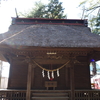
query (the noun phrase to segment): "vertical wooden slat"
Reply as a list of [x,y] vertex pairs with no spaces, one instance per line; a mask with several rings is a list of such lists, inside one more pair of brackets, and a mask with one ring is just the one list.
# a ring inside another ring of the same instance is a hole
[[32,70],[32,80],[31,85],[32,83],[32,89],[34,86],[34,80],[35,76],[34,78],[34,73],[36,65],[34,64],[33,63]]
[[71,94],[71,100],[74,100],[74,95],[75,97],[74,91],[75,87],[73,86],[75,85],[74,78],[74,62],[73,58],[71,58],[71,62],[70,71],[70,82]]
[[68,66],[65,67],[66,69],[65,75],[66,87],[68,87]]
[[28,69],[27,82],[27,91],[26,96],[26,100],[30,100],[31,96],[31,81],[32,69],[32,63],[29,63]]

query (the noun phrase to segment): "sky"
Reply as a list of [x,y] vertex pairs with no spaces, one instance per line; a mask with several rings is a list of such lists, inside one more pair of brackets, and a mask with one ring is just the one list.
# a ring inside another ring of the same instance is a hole
[[10,64],[7,62],[3,62],[3,66],[2,77],[9,77],[9,72]]
[[[16,17],[15,8],[16,8],[18,13],[20,12],[24,12],[29,11],[33,6],[34,8],[34,2],[39,1],[41,1],[39,0],[7,0],[9,1],[5,0],[2,0],[0,7],[0,27],[3,27],[0,29],[0,33],[7,31],[9,24],[10,26],[11,21],[11,17]],[[84,1],[82,0],[60,0],[58,1],[62,2],[63,9],[64,7],[65,9],[65,14],[67,14],[67,18],[70,19],[81,19],[82,15],[82,11],[81,8],[78,7],[81,1]],[[48,0],[41,0],[44,4],[47,4],[48,2]]]

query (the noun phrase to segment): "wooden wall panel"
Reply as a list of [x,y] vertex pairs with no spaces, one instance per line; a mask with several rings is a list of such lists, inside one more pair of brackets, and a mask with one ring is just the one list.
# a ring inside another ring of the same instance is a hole
[[66,89],[70,89],[70,68],[68,67],[66,67],[66,70],[65,75],[66,75],[65,79],[66,83],[65,82],[66,85]]
[[75,88],[78,89],[90,89],[91,88],[90,85],[91,87],[90,82],[90,76],[89,71],[90,73],[89,68],[89,66],[87,65],[76,65],[75,68]]
[[[10,73],[8,87],[10,89],[26,89],[27,87],[27,76],[28,64],[26,63],[18,63],[21,61],[12,61],[10,71]],[[88,64],[80,65],[82,64],[78,65],[80,64],[74,66],[75,71],[74,75],[75,73],[75,88],[78,89],[90,89],[90,79],[89,68]],[[70,89],[70,67],[64,67],[58,71],[60,71],[60,77],[57,77],[57,73],[55,71],[55,76],[54,81],[58,81],[57,82],[58,87],[55,89],[62,89],[62,90],[66,89]],[[46,89],[44,85],[45,83],[45,81],[49,81],[48,77],[47,76],[47,72],[45,72],[45,76],[43,79],[42,74],[42,69],[37,66],[34,69],[34,74],[32,74],[32,89]]]
[[13,89],[26,89],[27,79],[27,65],[28,67],[27,63],[18,63],[17,61],[17,64],[14,60],[11,65],[10,72],[10,74],[8,84],[8,88]]
[[43,83],[42,70],[38,67],[37,66],[34,70],[35,74],[34,72],[34,81],[32,78],[33,83],[32,81],[33,85],[32,83],[32,88],[37,89],[42,89],[43,87]]

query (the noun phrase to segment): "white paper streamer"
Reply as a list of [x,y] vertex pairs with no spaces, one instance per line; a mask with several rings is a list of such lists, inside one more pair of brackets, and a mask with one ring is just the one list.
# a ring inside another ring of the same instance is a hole
[[48,78],[50,81],[50,75],[49,71],[47,72]]
[[54,80],[54,71],[52,71],[52,77]]
[[42,76],[45,77],[44,70],[42,70]]
[[57,77],[61,76],[59,74],[59,69],[57,69]]

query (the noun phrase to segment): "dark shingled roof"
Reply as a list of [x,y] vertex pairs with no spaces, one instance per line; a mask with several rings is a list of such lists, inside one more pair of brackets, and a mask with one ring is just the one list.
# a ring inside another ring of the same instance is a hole
[[13,45],[28,46],[45,47],[100,47],[100,36],[95,34],[91,33],[89,28],[83,25],[69,25],[47,24],[32,24],[28,25],[24,24],[18,25],[20,24],[13,24],[15,25],[11,25],[8,32],[5,33],[0,35],[0,43],[2,44]]

